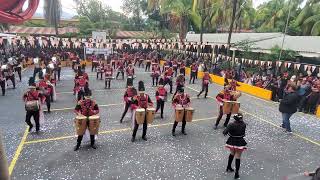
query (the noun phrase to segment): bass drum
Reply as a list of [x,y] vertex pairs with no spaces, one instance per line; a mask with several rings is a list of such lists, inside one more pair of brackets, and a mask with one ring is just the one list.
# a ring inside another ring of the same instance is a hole
[[136,108],[135,117],[137,124],[143,124],[145,119],[145,109],[141,108],[138,109],[137,110]]
[[155,114],[156,109],[154,108],[147,108],[147,113],[146,118],[147,116],[147,122],[148,124],[152,124],[153,120],[154,120]]
[[175,121],[177,122],[181,122],[183,120],[184,112],[184,108],[180,107],[176,107],[175,110]]
[[186,122],[192,122],[194,110],[194,108],[188,107],[190,108],[186,108],[185,111],[185,116]]

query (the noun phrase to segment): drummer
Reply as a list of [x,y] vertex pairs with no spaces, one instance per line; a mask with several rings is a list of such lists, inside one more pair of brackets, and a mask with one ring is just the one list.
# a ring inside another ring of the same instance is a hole
[[133,83],[132,79],[128,79],[127,84],[127,88],[124,95],[125,107],[124,111],[120,120],[120,124],[121,123],[123,122],[123,118],[124,118],[128,110],[131,106],[133,99],[133,97],[137,95],[137,90],[133,87]]
[[6,81],[8,81],[10,78],[10,82],[11,81],[13,85],[13,89],[15,89],[15,76],[13,68],[13,66],[9,64],[7,64],[7,69],[5,70],[4,71]]
[[167,98],[167,90],[164,88],[163,83],[163,79],[161,78],[159,82],[159,85],[157,91],[156,89],[156,94],[157,106],[156,111],[157,113],[160,108],[161,108],[161,112],[160,116],[162,120],[163,118],[163,113],[165,102]]
[[[99,112],[99,108],[95,101],[91,99],[91,91],[89,90],[85,95],[83,100],[78,101],[78,102],[75,108],[75,113],[80,116],[84,116],[88,117],[90,116],[97,115]],[[74,151],[76,151],[80,148],[81,142],[83,138],[83,135],[78,135],[77,141],[77,145],[74,147]],[[91,146],[94,150],[95,149],[97,148],[95,144],[95,135],[91,135],[90,133],[90,138]],[[87,121],[87,127],[89,127],[89,121]]]
[[176,79],[176,90],[173,96],[174,97],[177,93],[179,90],[179,89],[184,88],[185,83],[185,79],[184,75],[180,74],[179,75]]
[[[153,103],[150,98],[148,94],[145,94],[145,90],[144,83],[143,81],[139,81],[139,83],[138,90],[139,90],[138,94],[134,99],[131,106],[135,110],[139,108],[142,108],[146,110],[148,107],[152,107],[153,105]],[[139,125],[136,120],[134,115],[133,119],[134,121],[134,127],[131,141],[134,142]],[[147,131],[147,123],[146,114],[143,125],[143,128],[142,139],[146,141],[147,141],[146,135]]]
[[204,71],[204,75],[202,81],[202,89],[197,96],[199,99],[199,97],[205,90],[205,96],[204,96],[206,99],[208,92],[208,87],[210,82],[211,84],[211,78],[209,74],[210,73],[206,71],[205,73]]
[[47,112],[50,113],[51,111],[50,112],[51,103],[53,96],[53,87],[51,83],[49,83],[51,82],[42,78],[39,82],[38,85],[37,85],[40,90],[45,97],[45,99],[47,107]]
[[97,64],[97,71],[96,76],[98,80],[99,74],[100,76],[100,80],[102,80],[102,78],[104,71],[104,61],[103,63],[102,59],[99,59],[98,63]]
[[[26,118],[25,122],[29,125],[29,132],[32,130],[33,126],[33,125],[31,122],[31,117],[33,116],[35,122],[36,128],[36,133],[38,134],[40,130],[40,107],[38,103],[43,103],[44,103],[45,99],[45,96],[44,96],[39,92],[36,90],[36,86],[30,85],[28,91],[23,95],[23,99],[26,105],[25,104],[26,110]],[[28,107],[26,106],[30,106],[26,104],[33,102],[31,101],[37,101],[39,102],[34,104],[33,103],[33,107]]]
[[245,137],[246,125],[243,121],[243,114],[239,113],[235,115],[234,116],[235,121],[229,124],[225,130],[223,132],[224,135],[228,135],[230,136],[227,141],[226,143],[226,147],[230,149],[230,154],[228,159],[228,163],[226,171],[229,172],[234,172],[234,170],[231,166],[233,160],[235,157],[235,167],[236,167],[234,179],[239,179],[240,160],[242,152],[246,149],[247,144],[244,138]]
[[135,74],[135,70],[132,64],[130,63],[126,69],[127,80],[128,79],[133,79],[133,78]]
[[[230,86],[228,85],[226,86],[225,86],[223,91],[221,91],[216,97],[217,102],[218,100],[219,106],[219,115],[216,121],[214,129],[217,129],[220,121],[223,115],[223,102],[226,101],[235,101],[234,97],[231,94]],[[224,127],[227,127],[229,121],[231,116],[231,113],[228,113],[224,125]]]
[[118,77],[120,74],[120,72],[122,76],[122,80],[124,80],[124,64],[123,60],[119,59],[117,62],[117,72],[118,70],[116,77],[117,80],[118,78]]
[[152,78],[152,86],[156,86],[154,85],[158,86],[158,82],[161,71],[160,67],[158,63],[153,63],[152,66],[152,76],[151,74]]
[[173,71],[172,67],[169,68],[169,69],[164,72],[164,85],[165,87],[168,83],[170,87],[170,93],[173,94],[172,91],[173,82],[172,81],[174,72]]
[[110,64],[106,64],[105,68],[104,66],[105,80],[105,90],[106,88],[110,89],[111,83],[111,81],[113,77],[113,69],[111,65]]
[[[184,92],[184,88],[180,88],[177,95],[173,98],[172,104],[174,108],[174,109],[179,106],[183,108],[185,108],[189,107],[191,103],[190,98],[190,96],[186,93]],[[185,118],[185,114],[182,121],[182,134],[187,135],[185,131],[186,122]],[[173,125],[172,134],[172,136],[175,136],[175,130],[178,124],[179,123],[175,121]]]

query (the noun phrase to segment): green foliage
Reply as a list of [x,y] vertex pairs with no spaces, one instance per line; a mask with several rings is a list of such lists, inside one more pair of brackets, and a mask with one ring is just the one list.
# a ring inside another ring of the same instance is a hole
[[296,21],[291,21],[288,27],[287,33],[292,36],[298,36],[302,34],[302,32],[301,28]]
[[238,47],[241,51],[241,52],[240,56],[243,58],[248,59],[252,59],[253,57],[253,53],[251,52],[255,43],[248,40],[242,40],[244,41],[240,41],[234,44],[236,45],[234,45],[237,49]]
[[294,61],[295,61],[296,57],[299,56],[300,56],[300,54],[293,50],[288,49],[286,50],[282,50],[282,52],[281,52],[281,47],[277,46],[273,46],[275,47],[271,48],[271,53],[269,54],[265,54],[260,58],[261,60],[276,61],[280,58],[279,57],[280,51],[281,53],[281,60]]

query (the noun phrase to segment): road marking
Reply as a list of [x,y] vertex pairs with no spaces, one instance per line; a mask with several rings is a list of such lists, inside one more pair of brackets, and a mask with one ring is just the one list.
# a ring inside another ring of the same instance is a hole
[[[273,122],[271,122],[262,118],[261,118],[254,114],[248,112],[242,109],[239,109],[244,112],[245,112],[245,113],[250,115],[260,120],[261,121],[262,121],[271,125],[280,129],[281,129],[281,127],[275,123]],[[296,133],[293,132],[292,134],[296,136],[297,137],[298,137],[315,145],[320,146],[320,143],[310,139],[300,134]],[[201,92],[193,88],[187,86],[187,88],[188,88],[197,92]],[[208,96],[209,98],[214,99],[216,98],[209,96]],[[255,98],[257,98],[256,96]]]
[[27,127],[25,130],[24,134],[17,149],[16,150],[15,154],[10,164],[9,169],[9,175],[11,175],[15,166],[20,155],[23,149],[24,144],[25,145],[28,133],[29,128]]
[[[25,142],[26,146],[28,144],[33,144],[45,142],[55,141],[74,138],[77,136],[75,135],[68,135],[70,136],[65,136],[53,138],[44,139],[34,140],[29,141]],[[110,134],[118,132],[123,132],[133,130],[130,128],[123,128],[121,129],[115,129],[103,131],[99,132],[99,135],[104,134]],[[166,126],[171,125],[174,123],[172,122],[168,123],[164,123],[152,125],[147,126],[150,128],[161,127],[162,127]],[[190,123],[205,121],[214,119],[217,117],[208,117],[210,118],[206,118],[196,119],[194,120]]]

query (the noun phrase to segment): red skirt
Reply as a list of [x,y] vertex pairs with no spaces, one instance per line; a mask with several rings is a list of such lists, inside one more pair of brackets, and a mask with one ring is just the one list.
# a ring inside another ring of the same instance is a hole
[[247,147],[245,146],[235,146],[227,144],[226,143],[225,147],[233,151],[241,151],[241,152],[247,149]]

